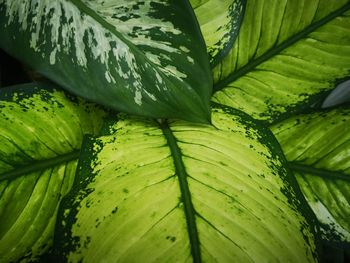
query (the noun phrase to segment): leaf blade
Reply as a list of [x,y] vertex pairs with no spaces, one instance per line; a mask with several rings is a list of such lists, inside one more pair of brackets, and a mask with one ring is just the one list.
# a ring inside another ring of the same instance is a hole
[[[61,207],[60,225],[56,230],[57,235],[56,246],[62,260],[96,260],[102,256],[119,261],[172,261],[173,252],[177,255],[176,260],[186,262],[194,258],[193,253],[194,242],[190,240],[190,229],[186,215],[184,192],[180,185],[173,158],[162,129],[156,121],[119,115],[118,122],[114,122],[109,126],[107,135],[91,139],[85,151],[84,163],[81,167],[74,189]],[[212,118],[215,126],[197,125],[172,120],[168,124],[177,144],[185,170],[188,188],[190,192],[198,234],[201,260],[206,261],[216,258],[225,261],[239,257],[240,260],[257,260],[261,258],[284,258],[285,254],[302,261],[313,261],[313,246],[308,227],[300,229],[303,220],[297,211],[300,207],[295,200],[295,195],[289,191],[288,198],[284,195],[291,189],[284,174],[282,178],[269,172],[284,173],[279,159],[269,151],[269,147],[262,143],[267,138],[253,128],[251,120],[235,111],[215,108]],[[259,219],[266,223],[270,220],[270,216],[281,220],[274,232],[259,223]],[[281,244],[279,234],[293,236],[300,231],[304,234],[288,240],[289,244]],[[259,198],[267,201],[273,212],[254,208],[258,207]],[[261,235],[254,236],[247,227],[249,221]],[[277,215],[286,212],[293,222],[286,222]],[[259,239],[268,236],[270,247]],[[237,148],[244,157],[237,161]],[[263,162],[264,158],[273,158],[273,162]],[[304,238],[308,239],[312,248],[305,244]],[[226,253],[213,252],[214,247],[221,251]],[[255,164],[247,168],[253,158]],[[245,182],[249,174],[253,179]]]
[[[319,220],[322,225],[322,230],[323,238],[329,241],[349,241],[350,236],[348,219],[350,211],[349,207],[350,201],[348,193],[349,183],[349,170],[348,153],[349,149],[348,136],[349,108],[341,108],[339,109],[317,112],[296,116],[273,126],[272,129],[285,152],[287,159],[291,164],[290,167],[295,174],[302,190]],[[300,139],[298,140],[290,138],[293,135]],[[307,124],[308,129],[305,128]]]
[[231,49],[234,42],[237,36],[242,19],[243,18],[246,1],[238,0],[219,1],[215,0],[204,1],[190,0],[191,4],[194,9],[197,18],[201,27],[201,30],[205,40],[210,63],[211,63],[212,67],[219,63],[228,53]]
[[51,169],[47,169],[40,173],[36,173],[28,174],[21,179],[16,179],[10,183],[1,180],[0,184],[4,187],[3,193],[1,194],[0,207],[2,222],[1,230],[0,257],[4,262],[8,262],[15,261],[20,259],[27,262],[37,259],[41,255],[52,247],[52,235],[54,228],[59,202],[62,196],[66,195],[72,184],[77,160],[59,165]]
[[0,128],[1,132],[0,141],[1,145],[0,156],[0,217],[1,221],[0,232],[0,260],[6,262],[18,261],[29,262],[37,259],[51,248],[56,217],[60,200],[67,194],[73,183],[79,150],[84,133],[95,133],[99,130],[105,112],[94,105],[84,102],[55,89],[52,85],[35,83],[0,89]]
[[[214,101],[240,109],[248,113],[254,117],[270,123],[288,116],[288,112],[298,112],[312,105],[334,88],[340,79],[348,77],[350,69],[349,59],[342,60],[341,57],[348,58],[349,54],[348,44],[350,40],[346,32],[349,25],[349,11],[350,5],[348,1],[339,1],[326,8],[325,1],[309,1],[305,4],[297,2],[277,2],[271,6],[266,2],[261,2],[256,6],[251,3],[247,8],[247,14],[243,23],[240,38],[231,56],[222,62],[222,66],[214,70],[215,80],[221,79],[213,89],[218,90],[214,95]],[[294,9],[299,9],[297,18],[293,15]],[[272,21],[276,22],[276,26],[271,26]],[[228,69],[224,69],[226,62]],[[261,34],[259,30],[263,30]]]
[[157,0],[151,1],[129,1],[126,7],[122,1],[104,1],[94,2],[83,0],[65,1],[45,1],[30,0],[26,1],[3,1],[0,7],[2,20],[0,21],[2,38],[0,44],[3,49],[22,60],[52,80],[74,93],[117,110],[158,118],[177,117],[184,117],[194,121],[208,122],[209,112],[209,100],[212,82],[204,44],[190,7],[187,1],[166,2]]

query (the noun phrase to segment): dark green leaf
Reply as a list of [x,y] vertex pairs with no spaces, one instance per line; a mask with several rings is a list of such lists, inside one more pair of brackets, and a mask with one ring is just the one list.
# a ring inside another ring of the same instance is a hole
[[176,117],[198,122],[209,122],[209,106],[212,84],[209,64],[204,43],[192,9],[187,0],[161,0],[143,1],[100,0],[96,1],[80,0],[0,0],[0,47],[34,68],[42,74],[74,93],[117,110],[142,115],[161,118]]

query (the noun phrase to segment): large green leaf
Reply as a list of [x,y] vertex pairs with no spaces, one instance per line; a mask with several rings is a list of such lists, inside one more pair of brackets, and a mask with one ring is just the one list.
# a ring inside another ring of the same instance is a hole
[[214,101],[240,109],[258,119],[273,121],[292,111],[297,112],[311,105],[330,90],[336,86],[337,81],[350,76],[350,1],[346,0],[332,1],[325,0],[275,1],[252,0],[248,1],[243,21],[239,35],[235,44],[229,55],[214,69],[215,88]]
[[92,138],[86,142],[80,161],[79,171],[72,191],[62,204],[56,236],[61,261],[78,262],[97,262],[102,259],[107,262],[256,262],[264,261],[314,262],[315,245],[311,227],[299,211],[307,215],[307,206],[294,184],[296,184],[285,170],[283,157],[273,137],[267,130],[257,128],[247,116],[227,108],[214,108],[212,114],[213,126],[187,123],[182,121],[172,121],[168,123],[121,115],[106,128],[107,134],[97,138]]
[[289,119],[272,127],[273,131],[281,145],[289,162],[290,167],[296,175],[298,182],[307,200],[321,223],[324,237],[328,240],[334,241],[338,240],[350,242],[350,134],[350,108],[343,108],[334,110],[296,116]]
[[82,0],[0,0],[0,47],[67,89],[79,95],[120,111],[160,118],[174,117],[201,122],[209,122],[209,106],[212,84],[210,68],[204,42],[192,9],[187,0],[160,0],[144,1],[100,0],[96,1]]
[[192,6],[194,10],[202,31],[206,44],[210,62],[212,66],[215,65],[226,56],[231,49],[238,33],[243,16],[246,0],[190,0]]
[[72,186],[82,139],[85,133],[96,134],[100,127],[105,113],[99,108],[90,103],[86,103],[79,99],[69,97],[62,92],[41,84],[36,83],[0,89],[0,223],[0,262],[13,262],[23,258],[27,261],[31,261],[46,251],[51,245],[59,202]]

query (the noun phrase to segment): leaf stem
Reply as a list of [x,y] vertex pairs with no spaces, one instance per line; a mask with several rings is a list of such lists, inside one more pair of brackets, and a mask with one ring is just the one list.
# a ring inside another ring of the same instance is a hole
[[332,171],[324,169],[318,168],[313,167],[308,165],[302,164],[295,162],[289,162],[288,165],[291,170],[298,172],[304,173],[315,176],[323,177],[323,178],[335,180],[338,179],[344,180],[350,182],[350,175],[348,175],[339,171]]

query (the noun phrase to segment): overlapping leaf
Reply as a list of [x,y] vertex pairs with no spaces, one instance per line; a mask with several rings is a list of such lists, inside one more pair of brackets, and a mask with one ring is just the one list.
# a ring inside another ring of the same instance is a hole
[[224,58],[231,49],[237,36],[244,13],[244,9],[246,2],[245,0],[190,0],[191,4],[194,9],[197,18],[200,25],[203,36],[205,40],[210,61],[212,65],[216,65],[220,60]]
[[328,108],[341,105],[341,104],[345,104],[350,102],[350,79],[340,83],[326,98],[323,102],[322,104],[322,108]]
[[323,234],[326,239],[332,241],[346,241],[350,242],[350,134],[350,108],[343,108],[311,114],[296,116],[272,127],[274,133],[279,141],[290,164],[290,168],[294,171],[300,186],[311,207],[317,216],[323,227]]
[[214,94],[214,101],[240,109],[258,119],[273,121],[281,117],[286,112],[297,112],[311,105],[327,92],[335,87],[338,80],[349,77],[350,67],[350,4],[349,0],[331,1],[322,0],[298,1],[253,1],[248,1],[243,21],[239,35],[231,52],[214,70],[215,90],[221,90]]
[[247,116],[227,108],[214,108],[212,116],[214,126],[189,124],[178,120],[165,123],[122,115],[107,128],[107,135],[91,139],[87,142],[80,160],[79,172],[72,192],[62,204],[60,224],[56,232],[58,252],[62,254],[59,260],[95,262],[102,258],[107,262],[214,262],[259,262],[263,259],[267,261],[300,262],[314,262],[315,245],[310,225],[300,212],[307,214],[299,192],[293,187],[294,182],[283,167],[284,162],[272,136],[265,130],[259,130]]
[[62,91],[58,91],[45,85],[36,83],[0,89],[0,223],[0,262],[32,261],[46,251],[51,245],[59,202],[72,186],[82,139],[85,133],[96,134],[100,127],[105,113],[99,108],[90,103],[68,97]]
[[144,1],[100,0],[96,1],[80,0],[69,1],[65,0],[0,0],[0,47],[31,66],[44,75],[75,93],[118,110],[159,118],[176,117],[199,122],[209,122],[209,101],[211,93],[212,81],[208,59],[204,43],[192,9],[187,0],[160,0]]

